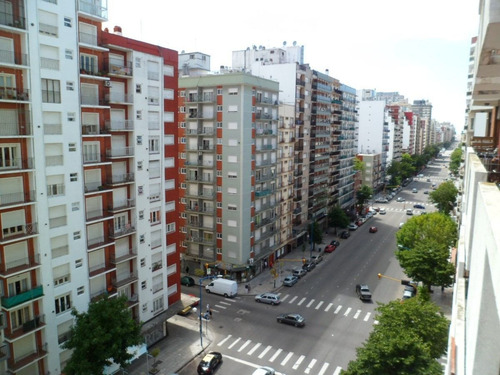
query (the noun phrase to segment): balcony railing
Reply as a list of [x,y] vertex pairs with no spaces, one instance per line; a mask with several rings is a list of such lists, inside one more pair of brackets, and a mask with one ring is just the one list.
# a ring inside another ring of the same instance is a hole
[[105,122],[105,126],[108,131],[130,131],[134,130],[134,120],[106,120]]
[[1,301],[2,307],[7,308],[11,308],[22,303],[32,300],[39,297],[43,296],[43,286],[40,285],[30,290],[25,291],[13,296],[2,297]]
[[4,194],[0,194],[0,207],[25,203],[34,202],[35,196],[35,190],[30,190],[32,191],[15,193]]
[[98,96],[92,95],[81,95],[81,105],[92,106],[108,106],[109,104],[109,100],[100,98]]
[[4,275],[8,275],[14,273],[26,270],[32,268],[40,266],[39,254],[35,254],[35,255],[17,260],[5,263],[6,264],[0,264],[0,274]]
[[[23,17],[15,16],[13,15],[11,10],[11,12],[0,12],[0,24],[7,26],[16,28],[21,29],[26,29],[26,25],[25,18]],[[18,3],[17,1],[17,6],[22,7],[24,7],[23,3],[25,3],[23,1],[19,1]]]
[[133,173],[124,173],[126,174],[112,175],[110,179],[107,180],[107,183],[110,185],[120,184],[134,182],[135,180],[135,174]]
[[98,17],[103,19],[107,19],[108,17],[107,8],[103,7],[100,1],[99,2],[86,0],[79,0],[78,3],[78,7],[79,11]]
[[87,245],[87,249],[91,250],[94,249],[101,247],[107,246],[113,243],[113,240],[109,238],[104,236],[99,236],[101,237],[97,237],[89,239],[88,238]]
[[137,250],[136,248],[132,248],[128,250],[128,253],[117,256],[114,254],[110,255],[110,263],[115,264],[115,265],[134,258],[137,257]]
[[134,282],[138,280],[138,278],[137,273],[133,272],[129,274],[121,277],[120,279],[117,278],[112,280],[112,283],[115,288],[118,288],[123,286]]
[[112,212],[115,212],[135,207],[136,203],[135,204],[135,199],[127,199],[119,201],[113,203],[112,205],[108,206],[108,210]]
[[48,354],[47,349],[47,344],[42,345],[37,345],[37,347],[31,351],[18,357],[12,358],[7,361],[7,367],[9,373],[17,373],[21,368],[25,367],[31,363],[39,360],[44,357]]
[[105,97],[109,103],[133,103],[133,96],[132,94],[128,94],[122,93],[116,92],[118,93],[111,93],[106,95]]
[[135,232],[136,230],[135,226],[130,223],[120,228],[118,228],[110,227],[109,234],[110,238],[114,239],[123,236],[131,234]]
[[43,314],[36,316],[32,319],[22,322],[22,324],[13,329],[8,328],[4,330],[6,338],[12,340],[17,338],[27,333],[35,330],[45,326],[45,317]]
[[122,147],[120,148],[116,147],[118,148],[107,149],[105,154],[109,157],[126,157],[133,156],[134,154],[134,147]]
[[2,228],[2,232],[0,234],[0,242],[8,241],[25,237],[38,234],[38,230],[37,223],[21,224],[15,225],[11,227],[7,227],[8,223],[4,223]]
[[133,75],[133,65],[131,61],[122,62],[115,60],[111,61],[105,61],[105,65],[108,70],[108,73],[111,74],[129,77]]
[[0,87],[0,100],[24,101],[28,101],[30,96],[29,90],[23,90],[15,88],[6,87],[2,87],[1,89]]
[[0,63],[10,64],[17,65],[21,65],[25,66],[29,64],[28,63],[27,54],[16,53],[16,52],[8,50],[0,50]]

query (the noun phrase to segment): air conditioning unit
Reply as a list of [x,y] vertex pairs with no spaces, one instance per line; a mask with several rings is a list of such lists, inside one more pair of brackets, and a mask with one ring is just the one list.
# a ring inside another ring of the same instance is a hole
[[107,80],[105,81],[104,82],[104,86],[107,87],[111,87],[111,81]]

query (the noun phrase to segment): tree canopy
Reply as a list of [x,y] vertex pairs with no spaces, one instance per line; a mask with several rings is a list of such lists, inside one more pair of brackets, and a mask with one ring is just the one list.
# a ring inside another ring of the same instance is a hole
[[143,339],[140,333],[141,327],[132,317],[126,303],[127,299],[123,296],[118,298],[106,298],[90,304],[87,312],[81,313],[74,309],[72,313],[75,319],[69,340],[65,342],[64,348],[74,350],[63,372],[67,375],[102,375],[105,366],[111,365],[110,359],[123,367],[131,360],[132,355],[127,352],[127,348],[142,343]]
[[453,182],[451,181],[447,181],[441,184],[440,184],[438,188],[429,194],[429,200],[433,203],[437,204],[437,209],[448,216],[453,207],[457,197],[458,191]]
[[449,168],[452,173],[456,175],[458,174],[461,163],[462,157],[462,148],[458,148],[454,150],[450,156],[450,161]]
[[446,352],[449,322],[439,311],[438,307],[433,303],[417,297],[407,299],[403,303],[398,300],[383,304],[377,308],[378,313],[376,318],[379,322],[374,328],[368,339],[363,346],[357,349],[357,359],[349,363],[347,370],[341,373],[345,375],[431,375],[442,374],[442,367],[436,360]]
[[335,229],[338,227],[344,228],[348,226],[350,220],[346,213],[344,211],[340,206],[334,206],[328,213],[328,223],[330,227],[334,227]]
[[366,169],[365,161],[364,163],[360,158],[356,156],[354,159],[354,167],[353,165],[354,170],[359,171],[360,171],[364,172]]
[[323,240],[323,233],[319,224],[315,221],[310,224],[309,225],[308,231],[309,235],[309,241],[313,241],[313,248],[315,244],[321,244]]
[[358,209],[358,212],[361,212],[364,205],[372,196],[373,192],[372,188],[367,185],[363,184],[360,189],[356,192],[356,197]]

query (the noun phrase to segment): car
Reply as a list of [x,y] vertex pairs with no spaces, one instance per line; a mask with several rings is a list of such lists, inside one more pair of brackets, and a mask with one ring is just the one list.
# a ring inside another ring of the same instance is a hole
[[341,232],[340,236],[342,239],[346,239],[350,237],[350,235],[349,231],[345,231]]
[[283,283],[284,286],[290,286],[290,287],[294,285],[298,281],[298,277],[293,275],[289,275],[284,278]]
[[307,271],[311,271],[315,268],[316,264],[314,261],[307,261],[303,264],[302,268]]
[[255,296],[255,301],[259,303],[265,303],[273,305],[277,305],[281,303],[279,295],[272,293],[263,293]]
[[384,198],[378,198],[374,201],[377,203],[388,203],[389,201],[388,199]]
[[195,281],[192,277],[188,276],[185,276],[181,277],[181,285],[188,286],[188,287],[191,286],[195,285]]
[[417,209],[420,209],[425,210],[425,206],[421,204],[415,204],[413,207]]
[[405,300],[413,297],[415,295],[410,291],[405,289],[403,293],[402,301],[403,300]]
[[313,255],[311,256],[311,260],[315,262],[316,264],[320,263],[323,259],[323,257],[320,253],[319,255]]
[[[361,218],[354,223],[357,227],[359,227],[364,224],[364,222],[367,220],[364,220]],[[353,230],[355,230],[354,228]]]
[[299,314],[294,313],[290,313],[288,314],[281,314],[277,316],[277,322],[296,326],[297,327],[303,327],[305,324],[305,319]]
[[379,212],[380,215],[385,215],[386,213],[386,212],[385,208],[381,208]]
[[348,225],[347,228],[348,229],[352,231],[353,231],[358,229],[358,225],[357,225],[353,223],[352,223]]
[[422,178],[425,176],[422,174],[418,174],[418,176],[416,177]]
[[401,229],[405,223],[404,222],[400,222],[399,227],[399,229]]
[[372,299],[372,296],[369,287],[365,284],[357,284],[356,287],[356,292],[358,296],[361,300],[366,300],[368,301]]
[[300,278],[306,275],[307,271],[299,267],[297,267],[293,270],[292,275],[297,277]]
[[397,198],[397,202],[405,202],[405,198],[399,197]]
[[429,178],[428,177],[426,181],[428,182],[431,182],[431,179]]
[[372,217],[373,217],[374,213],[375,215],[374,211],[368,211],[365,216],[366,219],[368,219]]
[[436,187],[437,184],[436,183],[432,183],[432,186],[433,188]]
[[419,191],[415,188],[413,188],[412,191],[412,193],[416,193]]
[[223,362],[221,353],[217,352],[209,352],[209,353],[205,355],[199,364],[197,368],[197,371],[198,375],[210,375],[214,374],[215,369]]
[[340,244],[341,243],[336,240],[332,240],[330,243],[330,245],[332,245],[338,247]]
[[254,375],[273,375],[277,374],[275,370],[274,369],[270,367],[265,366],[257,369],[251,374]]
[[369,229],[369,233],[376,233],[378,230],[379,229],[375,226],[371,226]]
[[429,190],[428,192],[427,190],[422,193],[428,195],[429,194]]
[[337,246],[329,244],[331,245],[327,245],[324,250],[325,253],[331,253],[337,248],[335,247]]
[[413,210],[411,209],[407,209],[406,211],[406,215],[413,215]]
[[373,210],[376,212],[379,212],[380,211],[380,207],[376,206],[374,208],[373,206]]

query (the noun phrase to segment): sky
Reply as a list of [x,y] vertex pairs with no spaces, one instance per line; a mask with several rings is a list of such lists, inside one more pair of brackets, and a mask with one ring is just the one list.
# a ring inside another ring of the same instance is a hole
[[232,52],[254,46],[281,47],[285,41],[289,46],[295,41],[304,47],[304,63],[321,72],[329,71],[329,75],[356,89],[374,89],[379,92],[396,91],[408,98],[411,104],[414,100],[427,99],[433,104],[433,119],[442,122],[451,122],[459,134],[464,127],[467,80],[471,37],[477,36],[479,0],[309,0],[305,1],[289,0],[255,0],[248,2],[233,0],[208,1],[204,0],[176,1],[168,0],[108,0],[108,22],[103,25],[112,31],[115,25],[120,25],[124,36],[182,52],[201,52],[211,56],[211,70],[216,71],[222,65],[231,67]]

